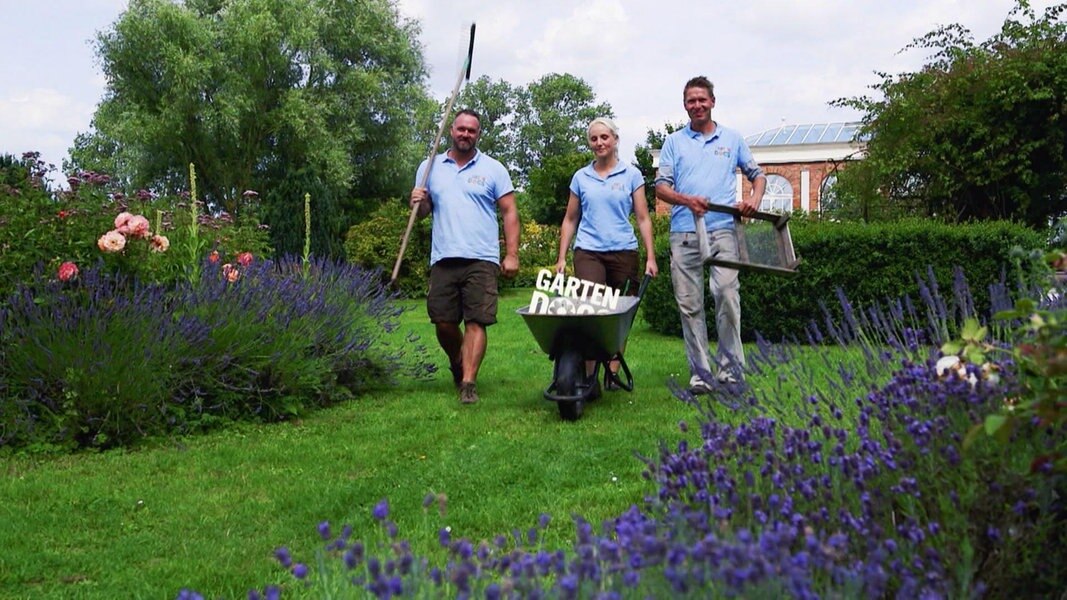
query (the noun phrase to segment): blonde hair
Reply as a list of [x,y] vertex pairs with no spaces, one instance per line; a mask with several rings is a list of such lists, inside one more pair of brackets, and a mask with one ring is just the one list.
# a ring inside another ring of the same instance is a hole
[[609,129],[609,130],[617,140],[619,137],[619,130],[615,123],[610,119],[606,117],[599,117],[592,120],[587,127],[587,137],[591,131],[592,127],[599,124]]
[[[587,142],[593,126],[597,125],[601,125],[609,130],[617,142],[619,138],[619,130],[615,123],[610,119],[606,117],[597,117],[590,122],[587,128]],[[616,142],[616,147],[614,153],[616,160],[619,156],[618,145]]]

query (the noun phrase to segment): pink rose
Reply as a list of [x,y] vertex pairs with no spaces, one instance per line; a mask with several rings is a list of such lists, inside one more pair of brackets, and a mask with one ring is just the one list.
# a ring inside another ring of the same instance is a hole
[[117,230],[113,230],[106,233],[98,239],[98,246],[101,251],[110,253],[119,252],[123,250],[126,244],[126,239],[124,235]]
[[79,272],[78,268],[74,262],[67,261],[61,264],[58,269],[58,279],[63,282],[69,281],[77,277]]
[[115,227],[115,231],[124,234],[128,233],[128,222],[134,215],[128,212],[123,212],[116,216],[114,223]]
[[253,256],[251,252],[242,252],[237,255],[236,258],[237,263],[242,266],[245,267],[249,266],[253,261]]
[[150,223],[146,217],[138,215],[134,215],[126,223],[127,233],[133,237],[144,239],[150,237]]
[[150,243],[151,245],[151,250],[155,252],[166,252],[169,247],[169,240],[167,237],[160,235],[154,235],[151,239]]

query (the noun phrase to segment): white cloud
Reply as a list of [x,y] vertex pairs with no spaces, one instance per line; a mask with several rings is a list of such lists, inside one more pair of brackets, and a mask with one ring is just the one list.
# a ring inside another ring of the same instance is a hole
[[43,159],[59,166],[77,132],[87,130],[95,106],[82,99],[74,98],[54,89],[35,88],[27,90],[15,90],[0,98],[0,131],[3,135],[0,151],[17,155],[27,151],[40,151]]

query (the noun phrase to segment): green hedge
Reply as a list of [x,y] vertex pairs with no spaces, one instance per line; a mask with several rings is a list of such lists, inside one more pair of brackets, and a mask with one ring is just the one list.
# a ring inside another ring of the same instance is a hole
[[[401,242],[410,214],[410,208],[405,200],[391,199],[383,202],[368,219],[350,228],[345,238],[344,248],[347,261],[367,269],[381,268],[383,281],[389,279],[397,257]],[[397,286],[407,297],[424,297],[426,292],[430,251],[430,219],[417,220],[412,229],[398,276]]]
[[[756,332],[773,341],[802,336],[806,326],[811,320],[822,321],[821,302],[834,311],[839,305],[836,290],[840,287],[854,306],[863,306],[908,295],[918,303],[918,276],[925,278],[929,267],[942,287],[952,286],[954,267],[961,266],[975,299],[975,306],[980,313],[989,308],[988,286],[1006,273],[1010,280],[1016,275],[1009,272],[1008,256],[1013,245],[1031,249],[1045,247],[1043,236],[1024,226],[1005,222],[988,222],[960,225],[951,225],[925,220],[873,224],[839,223],[793,219],[789,226],[797,256],[803,260],[794,277],[747,272],[741,274],[742,336],[746,341],[755,339]],[[656,332],[681,335],[680,320],[669,277],[669,240],[667,235],[658,235],[656,242],[662,275],[651,284],[642,303],[645,318]],[[710,337],[715,337],[713,304],[709,296],[707,306]]]
[[[352,227],[346,235],[345,248],[347,261],[365,268],[381,268],[386,279],[390,276],[410,212],[408,206],[400,201],[390,200],[383,203],[368,220]],[[543,268],[553,269],[556,261],[559,239],[559,226],[544,225],[528,220],[523,222],[520,237],[520,271],[516,277],[509,280],[501,278],[500,287],[532,287],[538,271]],[[408,297],[424,297],[426,293],[431,243],[431,219],[422,219],[416,223],[410,236],[398,279],[398,288]],[[501,239],[501,255],[505,252]]]

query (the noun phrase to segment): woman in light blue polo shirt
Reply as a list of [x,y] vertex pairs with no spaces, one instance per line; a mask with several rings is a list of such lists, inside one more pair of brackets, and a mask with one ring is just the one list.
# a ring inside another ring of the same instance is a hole
[[[626,291],[630,295],[636,295],[638,288],[638,266],[637,237],[628,218],[634,214],[646,252],[645,273],[655,277],[658,272],[653,243],[652,227],[645,194],[643,176],[637,168],[620,161],[618,155],[618,128],[608,118],[596,118],[588,126],[588,142],[595,158],[591,164],[577,171],[571,179],[569,200],[561,228],[561,236],[556,271],[565,272],[566,256],[573,237],[574,241],[574,273],[576,277]],[[613,361],[605,382],[607,389],[618,389],[618,361]]]

